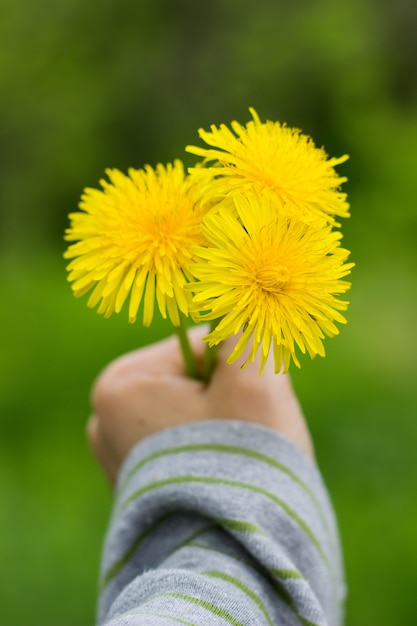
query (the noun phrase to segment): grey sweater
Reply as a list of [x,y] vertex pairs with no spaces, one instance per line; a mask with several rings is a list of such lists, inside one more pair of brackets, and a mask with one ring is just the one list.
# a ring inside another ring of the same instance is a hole
[[264,427],[236,421],[216,420],[168,429],[146,439],[131,452],[120,473],[114,510],[104,549],[100,586],[99,623],[113,626],[144,625],[161,626],[188,625],[239,626],[304,625],[337,626],[342,623],[342,609],[345,591],[338,534],[330,501],[319,473],[306,456],[287,439]]

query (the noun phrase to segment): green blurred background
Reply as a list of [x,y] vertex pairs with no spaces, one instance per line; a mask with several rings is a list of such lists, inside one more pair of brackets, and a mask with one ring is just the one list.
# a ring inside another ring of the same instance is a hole
[[160,321],[149,332],[128,324],[126,311],[106,321],[73,297],[65,276],[62,234],[84,186],[96,186],[106,167],[135,167],[182,158],[190,166],[193,158],[183,152],[185,144],[197,142],[197,129],[215,123],[249,120],[248,106],[255,106],[262,119],[280,120],[302,129],[333,156],[349,153],[352,158],[337,170],[350,178],[347,185],[353,216],[342,225],[355,263],[349,322],[338,338],[327,342],[328,358],[309,361],[292,374],[315,438],[319,461],[335,503],[343,539],[349,588],[347,626],[410,626],[416,623],[417,525],[416,281],[417,117],[417,4],[411,0],[210,1],[162,0],[84,2],[80,0],[1,1],[0,44],[1,343],[0,382],[0,625],[5,626],[86,626],[93,623],[100,551],[111,505],[111,493],[87,449],[84,434],[90,384],[107,362],[121,353],[170,332]]

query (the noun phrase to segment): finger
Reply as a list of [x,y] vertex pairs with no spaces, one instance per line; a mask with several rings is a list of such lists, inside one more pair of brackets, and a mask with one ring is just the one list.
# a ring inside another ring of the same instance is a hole
[[198,363],[203,361],[205,352],[207,348],[207,343],[203,340],[205,336],[209,333],[209,324],[201,324],[196,326],[189,328],[188,335],[191,347],[194,355]]
[[98,420],[97,416],[93,415],[88,419],[86,426],[86,434],[88,443],[90,448],[94,455],[96,455],[96,448],[98,444]]
[[95,414],[89,418],[86,427],[87,439],[92,452],[103,468],[108,477],[111,484],[114,485],[117,476],[118,468],[118,464],[111,451],[102,432],[99,419]]
[[[227,359],[229,358],[242,336],[242,330],[238,333],[228,338],[219,344],[218,349],[218,355],[217,359],[218,363],[217,370],[223,376],[234,377],[237,375],[252,378],[260,375],[261,366],[262,346],[257,351],[253,358],[249,358],[252,346],[252,338],[249,339],[242,354],[232,363],[227,363]],[[262,376],[264,381],[265,380],[276,376],[273,351],[271,346],[266,363],[264,367]]]
[[[136,377],[142,373],[146,376],[183,376],[185,372],[184,358],[177,335],[173,335],[158,342],[128,353],[118,358],[108,365],[98,378],[93,388],[92,396],[93,400],[93,407],[97,388],[102,389],[109,384],[113,385],[115,380],[119,379],[125,382],[132,377]],[[190,328],[187,332],[191,347],[198,365],[201,365],[206,344],[202,340],[207,333],[209,328],[205,325]]]

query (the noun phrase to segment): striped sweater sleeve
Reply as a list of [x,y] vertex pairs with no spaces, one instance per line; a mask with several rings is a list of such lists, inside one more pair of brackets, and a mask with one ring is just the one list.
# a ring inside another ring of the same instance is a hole
[[196,626],[293,626],[337,626],[342,623],[344,584],[338,533],[332,508],[320,474],[307,457],[286,438],[267,428],[237,421],[215,420],[168,429],[146,439],[131,452],[120,473],[114,509],[104,549],[100,584],[99,623],[108,626],[174,626],[180,624]]

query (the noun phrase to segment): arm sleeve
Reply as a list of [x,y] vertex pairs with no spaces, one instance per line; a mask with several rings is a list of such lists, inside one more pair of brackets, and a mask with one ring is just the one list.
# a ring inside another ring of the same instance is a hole
[[338,533],[330,501],[318,470],[302,452],[287,439],[276,432],[255,424],[223,420],[213,420],[169,429],[147,438],[135,447],[127,459],[120,473],[114,510],[105,544],[100,581],[99,623],[114,626],[140,625],[173,626],[180,624],[199,626],[270,626],[274,625],[337,626],[343,622],[342,608],[345,593]]

